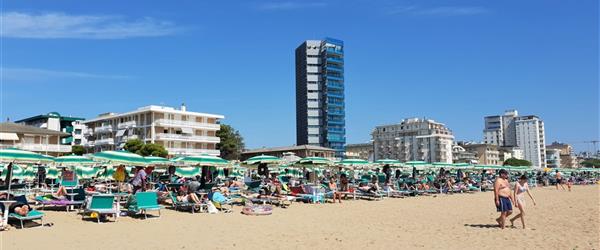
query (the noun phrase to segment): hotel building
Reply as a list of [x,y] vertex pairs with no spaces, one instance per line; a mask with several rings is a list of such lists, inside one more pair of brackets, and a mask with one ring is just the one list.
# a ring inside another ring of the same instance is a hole
[[409,161],[443,162],[448,163],[453,163],[453,154],[452,150],[454,138],[451,131],[443,124],[427,119],[412,118],[406,119],[397,124],[377,126],[372,133],[373,140],[375,160],[382,159],[397,159],[404,162]]
[[53,156],[59,156],[71,154],[72,148],[71,144],[67,145],[61,144],[62,138],[70,137],[70,134],[53,130],[9,122],[0,123],[0,148],[17,148],[25,150]]
[[345,133],[345,106],[344,83],[344,45],[342,41],[329,38],[322,40],[308,40],[302,43],[295,51],[296,69],[296,115],[297,145],[312,145],[335,149],[337,158],[344,158],[346,140]]
[[517,147],[522,150],[523,156],[522,158],[531,162],[534,168],[542,168],[546,167],[546,159],[545,138],[544,123],[539,117],[531,115],[525,116],[519,116],[517,110],[508,110],[501,116],[488,116],[484,118],[484,143],[495,145],[502,147]]
[[65,137],[60,140],[60,145],[83,145],[86,143],[85,138],[83,135],[86,128],[82,123],[84,118],[65,116],[60,115],[58,112],[50,112],[49,114],[44,114],[22,119],[14,122],[16,123],[55,131],[59,131],[70,134],[70,136]]
[[189,155],[200,154],[219,155],[220,151],[215,148],[220,139],[215,134],[220,128],[219,121],[225,117],[221,115],[193,112],[187,111],[184,104],[180,109],[169,107],[151,105],[121,114],[109,113],[102,114],[97,117],[83,122],[87,127],[87,142],[86,146],[92,152],[122,149],[127,141],[131,139],[139,139],[147,143],[154,143],[163,145],[170,155]]

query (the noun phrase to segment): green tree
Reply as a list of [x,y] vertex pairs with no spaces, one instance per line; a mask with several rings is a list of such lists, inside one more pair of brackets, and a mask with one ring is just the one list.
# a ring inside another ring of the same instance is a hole
[[586,167],[600,167],[600,159],[586,159],[585,161],[581,162],[581,166],[582,165]]
[[129,140],[125,143],[124,148],[126,150],[133,153],[139,154],[140,151],[144,145],[144,143],[142,140],[138,139],[133,139]]
[[159,144],[149,143],[143,145],[137,154],[139,154],[143,156],[150,156],[167,157],[168,153],[168,151],[161,145]]
[[220,150],[220,155],[223,159],[230,160],[236,160],[240,159],[242,152],[245,146],[243,140],[243,138],[239,132],[232,127],[225,124],[221,124],[220,129],[216,134],[220,139],[220,143],[217,144],[217,149]]
[[71,153],[75,155],[80,155],[80,156],[86,153],[86,151],[84,147],[79,145],[75,145],[73,146],[72,147],[72,151]]
[[505,166],[529,166],[533,165],[529,161],[520,159],[513,158],[510,158],[506,160],[505,160],[503,164]]

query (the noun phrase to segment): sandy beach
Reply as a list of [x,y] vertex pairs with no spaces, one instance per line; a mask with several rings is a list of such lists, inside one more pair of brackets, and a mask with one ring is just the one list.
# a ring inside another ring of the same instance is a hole
[[573,192],[557,191],[553,188],[537,188],[532,191],[538,202],[535,208],[530,201],[527,215],[528,229],[514,228],[500,230],[494,223],[497,214],[493,205],[491,192],[398,199],[386,199],[382,201],[349,201],[342,204],[322,204],[314,205],[295,203],[288,209],[277,208],[271,216],[256,217],[241,215],[239,206],[230,214],[194,214],[164,209],[161,218],[144,220],[126,217],[120,218],[118,222],[101,224],[83,220],[74,213],[47,211],[46,222],[54,223],[53,227],[35,228],[19,230],[13,228],[9,231],[1,233],[1,249],[235,249],[307,249],[311,248],[356,249],[370,248],[375,249],[540,249],[600,249],[599,242],[600,228],[599,185],[589,186],[575,186]]

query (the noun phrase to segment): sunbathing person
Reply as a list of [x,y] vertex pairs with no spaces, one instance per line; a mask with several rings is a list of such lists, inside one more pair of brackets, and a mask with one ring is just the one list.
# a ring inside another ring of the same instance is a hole
[[203,203],[201,201],[195,193],[188,193],[186,192],[182,189],[181,188],[178,192],[176,199],[180,202],[189,202],[199,204]]
[[31,207],[27,204],[19,202],[12,204],[9,208],[9,213],[15,213],[21,216],[27,216],[30,210],[31,212]]

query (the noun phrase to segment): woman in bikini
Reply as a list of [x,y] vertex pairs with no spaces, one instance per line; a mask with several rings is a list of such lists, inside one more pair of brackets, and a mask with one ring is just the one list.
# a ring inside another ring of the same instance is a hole
[[529,187],[527,181],[528,181],[528,177],[526,175],[522,175],[519,180],[515,183],[514,192],[514,200],[516,201],[516,205],[518,208],[520,213],[515,216],[511,219],[510,220],[512,226],[514,227],[514,221],[519,218],[520,218],[522,223],[523,229],[525,229],[524,214],[525,202],[525,193],[527,193],[530,198],[531,198],[535,207],[536,203],[533,197],[530,192]]

